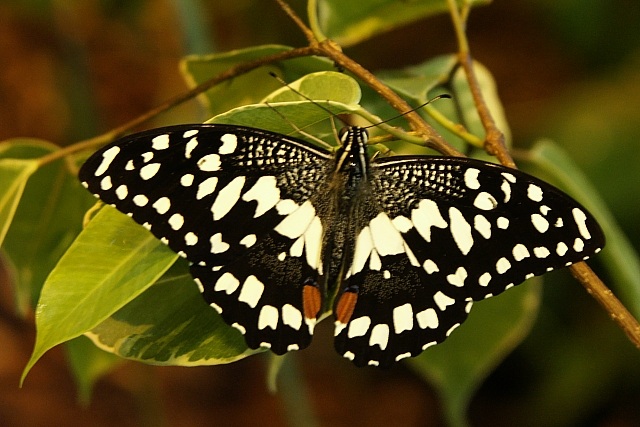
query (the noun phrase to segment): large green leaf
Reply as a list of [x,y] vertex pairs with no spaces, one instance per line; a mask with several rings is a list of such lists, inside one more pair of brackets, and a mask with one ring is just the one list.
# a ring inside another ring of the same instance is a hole
[[[433,15],[444,13],[448,10],[447,0],[416,0],[408,1],[386,0],[320,0],[318,4],[319,22],[325,35],[343,46],[351,46],[381,33]],[[485,4],[491,0],[472,0],[467,3],[476,4]]]
[[76,337],[95,327],[150,286],[171,266],[178,256],[143,228],[136,224],[130,218],[106,206],[95,217],[73,243],[51,273],[43,287],[36,311],[37,336],[34,350],[25,370],[23,377],[38,359],[52,347]]
[[[282,77],[286,82],[290,82],[306,74],[317,71],[326,71],[334,69],[332,63],[326,59],[315,57],[301,57],[267,65],[261,67],[218,85],[208,91],[200,97],[207,107],[210,115],[216,115],[239,106],[257,103],[273,91],[283,86],[268,73],[274,72]],[[286,46],[276,45],[265,45],[227,52],[220,54],[187,56],[181,63],[181,68],[184,76],[191,87],[204,82],[235,65],[292,49]]]
[[476,390],[489,373],[522,341],[529,331],[537,314],[541,293],[540,279],[535,278],[498,296],[475,304],[466,322],[451,335],[444,343],[428,349],[421,355],[409,361],[410,366],[435,386],[441,397],[445,416],[451,426],[466,426],[466,413],[468,405]]
[[[80,186],[75,176],[70,173],[71,166],[61,159],[41,167],[37,165],[38,159],[55,151],[57,147],[52,144],[37,140],[15,140],[11,144],[3,145],[6,149],[0,157],[12,156],[0,162],[27,163],[34,167],[38,167],[31,176],[23,176],[28,180],[3,244],[3,248],[14,267],[18,307],[22,314],[35,305],[42,285],[60,257],[81,230],[81,220],[86,210],[94,201],[90,194]],[[0,179],[0,186],[8,184],[10,180]],[[8,221],[3,220],[3,224],[8,225]]]
[[226,325],[219,314],[205,303],[184,263],[180,261],[165,276],[135,299],[119,310],[87,334],[100,348],[126,358],[152,364],[191,366],[229,363],[257,352],[248,349],[240,332]]

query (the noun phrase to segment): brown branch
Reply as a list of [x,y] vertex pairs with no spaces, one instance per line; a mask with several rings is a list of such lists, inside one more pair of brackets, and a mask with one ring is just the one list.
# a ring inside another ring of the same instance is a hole
[[[498,128],[482,95],[480,87],[473,68],[473,62],[465,32],[467,13],[461,16],[455,0],[448,0],[449,8],[458,41],[458,55],[459,61],[464,71],[479,115],[486,133],[485,140],[485,149],[488,153],[497,157],[501,164],[513,168],[517,168],[505,144],[504,135]],[[640,348],[640,324],[602,281],[590,268],[585,262],[579,262],[569,267],[572,274],[585,288],[587,292],[595,298],[625,333],[629,339],[636,347]]]
[[631,342],[640,349],[640,324],[619,300],[615,296],[612,292],[591,269],[585,262],[579,262],[569,267],[572,274],[577,280],[583,284],[590,295],[595,298],[625,333]]

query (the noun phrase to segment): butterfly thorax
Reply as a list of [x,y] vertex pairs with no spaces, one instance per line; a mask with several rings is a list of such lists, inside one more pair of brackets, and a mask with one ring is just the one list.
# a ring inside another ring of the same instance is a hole
[[342,129],[340,138],[342,145],[337,151],[334,162],[332,176],[327,193],[329,202],[324,211],[319,213],[326,224],[326,232],[323,237],[323,274],[321,281],[329,297],[325,302],[327,311],[332,304],[336,295],[344,290],[343,283],[355,246],[357,225],[362,205],[361,201],[371,193],[369,181],[370,168],[367,153],[367,143],[368,135],[365,129],[357,127],[350,127]]

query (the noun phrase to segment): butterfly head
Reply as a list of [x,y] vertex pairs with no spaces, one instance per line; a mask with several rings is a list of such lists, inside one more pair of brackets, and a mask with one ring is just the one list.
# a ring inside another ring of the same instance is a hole
[[354,126],[342,128],[339,133],[341,145],[336,157],[336,171],[355,170],[364,176],[368,166],[369,160],[367,154],[368,133],[365,128]]

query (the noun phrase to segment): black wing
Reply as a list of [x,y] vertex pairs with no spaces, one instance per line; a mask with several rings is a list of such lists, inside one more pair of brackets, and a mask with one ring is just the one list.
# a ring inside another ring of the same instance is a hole
[[344,295],[357,294],[357,302],[348,322],[336,322],[336,350],[359,365],[387,365],[406,357],[416,356],[426,348],[443,341],[465,320],[473,302],[498,294],[530,277],[586,259],[604,246],[604,235],[593,217],[575,201],[556,188],[524,173],[497,165],[472,159],[436,157],[393,157],[379,160],[372,165],[371,192],[363,205],[352,265],[348,270],[344,293],[337,298],[337,305]]
[[327,151],[300,140],[256,129],[236,126],[195,124],[160,128],[126,137],[98,151],[82,166],[79,176],[83,185],[102,200],[130,216],[192,264],[191,273],[200,287],[206,301],[220,313],[226,322],[240,330],[251,348],[269,347],[278,354],[309,345],[317,311],[322,293],[310,286],[306,291],[313,304],[303,303],[304,287],[317,278],[323,226],[309,200],[325,177],[331,156]]

